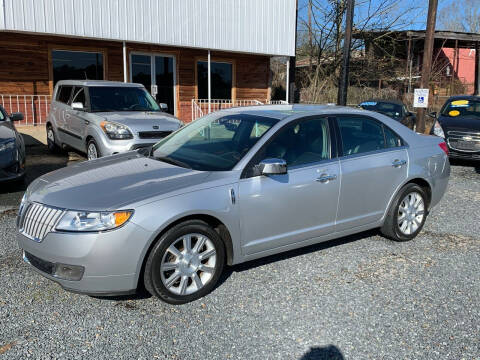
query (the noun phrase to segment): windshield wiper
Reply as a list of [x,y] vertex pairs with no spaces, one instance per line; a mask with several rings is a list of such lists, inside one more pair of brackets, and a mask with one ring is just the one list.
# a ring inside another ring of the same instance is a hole
[[154,159],[168,163],[174,165],[185,168],[192,169],[192,167],[186,163],[183,162],[172,158],[167,156],[163,156],[159,157],[153,157]]

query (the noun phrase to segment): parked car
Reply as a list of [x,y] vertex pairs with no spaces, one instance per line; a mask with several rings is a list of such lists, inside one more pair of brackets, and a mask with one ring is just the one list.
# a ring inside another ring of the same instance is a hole
[[430,209],[439,203],[446,189],[450,171],[445,142],[437,137],[416,134],[389,117],[374,112],[335,106],[269,105],[218,111],[195,121],[154,145],[150,151],[140,150],[67,167],[42,176],[30,185],[22,201],[17,222],[19,243],[26,261],[44,276],[73,291],[101,295],[133,292],[142,282],[150,293],[169,303],[178,304],[197,299],[213,290],[225,264],[231,265],[378,227],[386,237],[399,241],[411,240],[420,232]]
[[395,100],[390,100],[373,99],[360,103],[358,106],[366,110],[375,111],[390,117],[398,121],[409,128],[415,131],[416,119],[416,115],[409,111],[406,106],[403,102]]
[[18,112],[8,115],[4,108],[0,105],[0,182],[22,180],[25,175],[25,162],[26,158],[24,141],[22,135],[18,133],[13,122],[23,120],[23,114]]
[[450,158],[455,158],[471,160],[480,160],[480,96],[455,96],[448,99],[441,109],[438,117],[436,112],[430,114],[435,120],[430,132],[431,134],[444,138],[448,146]]
[[69,146],[87,154],[89,160],[104,156],[150,146],[179,128],[183,125],[181,121],[162,110],[165,104],[159,105],[141,84],[106,81],[81,81],[67,80],[58,82],[55,88],[52,102],[46,125],[48,148],[54,152],[59,147]]

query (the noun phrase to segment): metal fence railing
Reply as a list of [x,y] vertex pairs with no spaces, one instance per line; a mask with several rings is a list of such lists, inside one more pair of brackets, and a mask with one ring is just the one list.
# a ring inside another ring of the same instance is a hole
[[7,113],[20,112],[24,115],[24,120],[18,122],[17,125],[36,125],[45,124],[50,107],[51,99],[51,95],[20,95],[0,94],[0,103]]

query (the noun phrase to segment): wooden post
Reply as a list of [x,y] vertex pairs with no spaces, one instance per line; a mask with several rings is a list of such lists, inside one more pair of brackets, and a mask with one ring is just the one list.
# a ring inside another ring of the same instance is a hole
[[349,66],[351,45],[352,33],[353,22],[354,4],[354,0],[347,0],[346,17],[345,33],[344,40],[343,59],[338,89],[337,104],[339,105],[346,106],[347,102],[347,93],[349,80]]
[[480,44],[477,40],[475,47],[475,77],[474,94],[480,96]]

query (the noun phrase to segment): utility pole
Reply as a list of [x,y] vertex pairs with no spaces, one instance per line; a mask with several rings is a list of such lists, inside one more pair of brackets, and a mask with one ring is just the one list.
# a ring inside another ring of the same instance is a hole
[[[429,0],[429,5],[427,19],[427,25],[425,39],[423,59],[422,66],[422,73],[421,77],[420,88],[429,88],[429,85],[431,69],[433,53],[434,41],[434,37],[436,21],[436,16],[438,4],[438,0]],[[425,108],[418,108],[417,112],[417,116],[416,131],[420,133],[425,133]],[[433,96],[429,96],[430,100]]]
[[347,103],[347,92],[349,80],[349,70],[350,54],[352,34],[353,22],[354,4],[354,0],[347,0],[346,11],[346,20],[344,41],[343,58],[338,88],[337,104],[345,106]]
[[313,50],[312,28],[311,14],[312,12],[312,0],[308,0],[308,27],[309,47],[309,71],[310,75],[312,74],[313,66],[312,60]]

